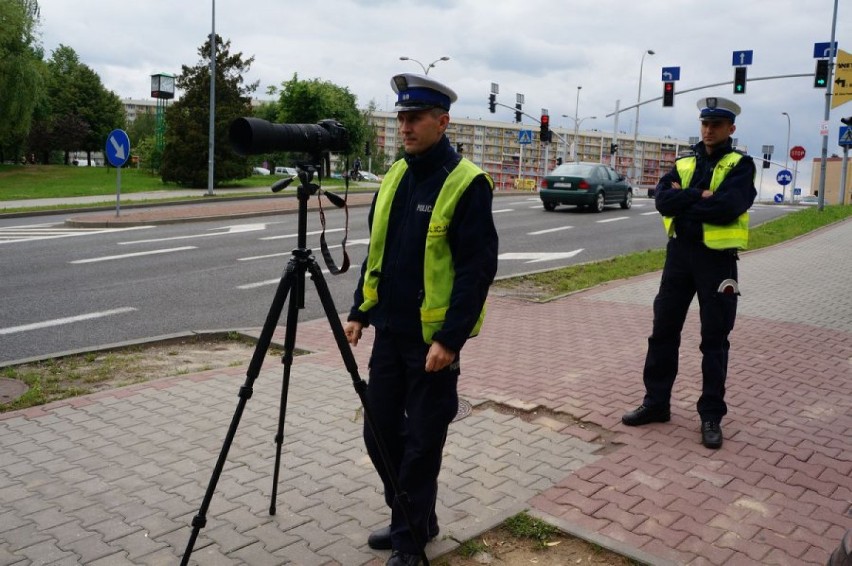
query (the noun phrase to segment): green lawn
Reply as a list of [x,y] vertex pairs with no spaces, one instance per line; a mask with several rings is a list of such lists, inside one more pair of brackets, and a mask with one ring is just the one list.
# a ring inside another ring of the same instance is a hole
[[[0,201],[29,199],[73,197],[77,196],[114,195],[116,191],[117,169],[110,167],[84,167],[57,165],[0,165]],[[161,190],[171,190],[183,188],[171,183],[163,183],[159,176],[152,175],[148,170],[124,168],[121,174],[121,194]],[[266,188],[279,177],[271,176],[253,176],[242,180],[217,186],[217,188]],[[340,180],[332,179],[323,179],[323,185],[333,186],[342,184]],[[199,195],[207,188],[199,189]]]

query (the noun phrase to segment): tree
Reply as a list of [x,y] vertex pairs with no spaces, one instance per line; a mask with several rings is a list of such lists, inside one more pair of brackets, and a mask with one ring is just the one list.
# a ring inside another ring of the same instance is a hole
[[[166,110],[165,117],[166,127],[162,162],[160,171],[163,181],[177,183],[181,185],[200,188],[207,186],[210,113],[209,109],[211,44],[209,38],[198,51],[201,60],[193,67],[182,66],[182,72],[176,79],[176,88],[183,90],[183,95]],[[224,181],[248,177],[250,171],[246,159],[234,153],[227,142],[230,124],[235,118],[251,115],[251,93],[256,90],[258,83],[244,84],[243,74],[249,70],[254,58],[243,59],[242,53],[230,54],[230,41],[223,42],[217,35],[216,40],[215,115],[214,184],[218,185]]]
[[46,154],[53,150],[61,150],[64,154],[64,162],[68,164],[70,151],[83,150],[87,152],[87,159],[91,163],[91,152],[102,149],[110,131],[124,126],[125,116],[122,103],[118,96],[104,88],[98,75],[91,69],[79,61],[79,57],[71,47],[60,45],[53,53],[47,64],[47,97],[38,113],[39,152]]
[[330,82],[314,79],[307,81],[300,81],[296,73],[290,80],[282,83],[278,103],[278,121],[284,123],[303,123],[314,124],[324,119],[333,119],[338,121],[347,129],[350,147],[343,153],[347,158],[363,154],[364,143],[371,137],[366,113],[362,113],[358,110],[356,96],[345,87],[337,86]]
[[0,162],[5,161],[5,155],[8,151],[17,159],[31,129],[33,111],[39,99],[43,94],[42,63],[42,52],[36,38],[36,31],[39,21],[39,7],[36,0],[0,0],[0,64]]

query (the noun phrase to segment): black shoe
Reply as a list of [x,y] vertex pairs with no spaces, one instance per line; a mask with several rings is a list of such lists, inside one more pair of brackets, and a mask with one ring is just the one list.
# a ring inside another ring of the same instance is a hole
[[418,566],[422,563],[420,555],[406,553],[396,550],[394,550],[386,563],[386,566]]
[[701,427],[702,443],[706,448],[717,449],[721,447],[723,442],[723,436],[721,427],[719,422],[713,421],[703,421]]
[[[386,526],[371,533],[368,538],[368,545],[371,549],[378,550],[388,550],[392,549],[390,526]],[[439,533],[439,528],[435,526],[434,531],[430,532],[429,540],[434,539]]]
[[654,407],[648,407],[642,404],[638,408],[623,415],[621,419],[623,424],[630,426],[638,426],[658,422],[667,422],[671,420],[670,408]]

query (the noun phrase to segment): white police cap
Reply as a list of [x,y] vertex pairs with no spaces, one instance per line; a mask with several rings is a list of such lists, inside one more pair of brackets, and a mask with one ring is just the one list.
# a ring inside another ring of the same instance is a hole
[[731,120],[731,123],[735,121],[736,116],[740,114],[741,110],[740,106],[731,100],[719,97],[708,97],[697,100],[697,106],[700,111],[700,119],[704,120],[714,118]]
[[452,103],[458,99],[455,92],[445,85],[425,75],[402,73],[394,76],[391,80],[391,86],[398,96],[394,111],[401,112],[428,109],[437,107],[449,110]]

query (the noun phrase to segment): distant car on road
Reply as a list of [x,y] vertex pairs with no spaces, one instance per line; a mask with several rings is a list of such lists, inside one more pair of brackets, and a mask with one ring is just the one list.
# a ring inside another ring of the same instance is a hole
[[252,174],[255,175],[262,175],[266,176],[270,175],[270,170],[262,167],[254,167],[252,170]]
[[274,174],[277,175],[287,175],[293,177],[297,177],[298,173],[296,169],[292,167],[283,167],[279,166],[275,167]]
[[810,205],[808,206],[818,205],[819,201],[817,196],[812,195],[808,195],[801,198],[796,202],[801,205]]
[[586,207],[595,212],[602,212],[605,205],[618,204],[624,209],[631,209],[633,194],[632,189],[625,176],[618,173],[610,166],[598,163],[578,162],[580,163],[563,163],[548,174],[542,181],[539,195],[545,209],[552,212],[559,204],[574,205],[580,208]]
[[370,172],[366,171],[360,171],[359,173],[361,181],[378,182],[380,181],[380,178],[376,175]]

